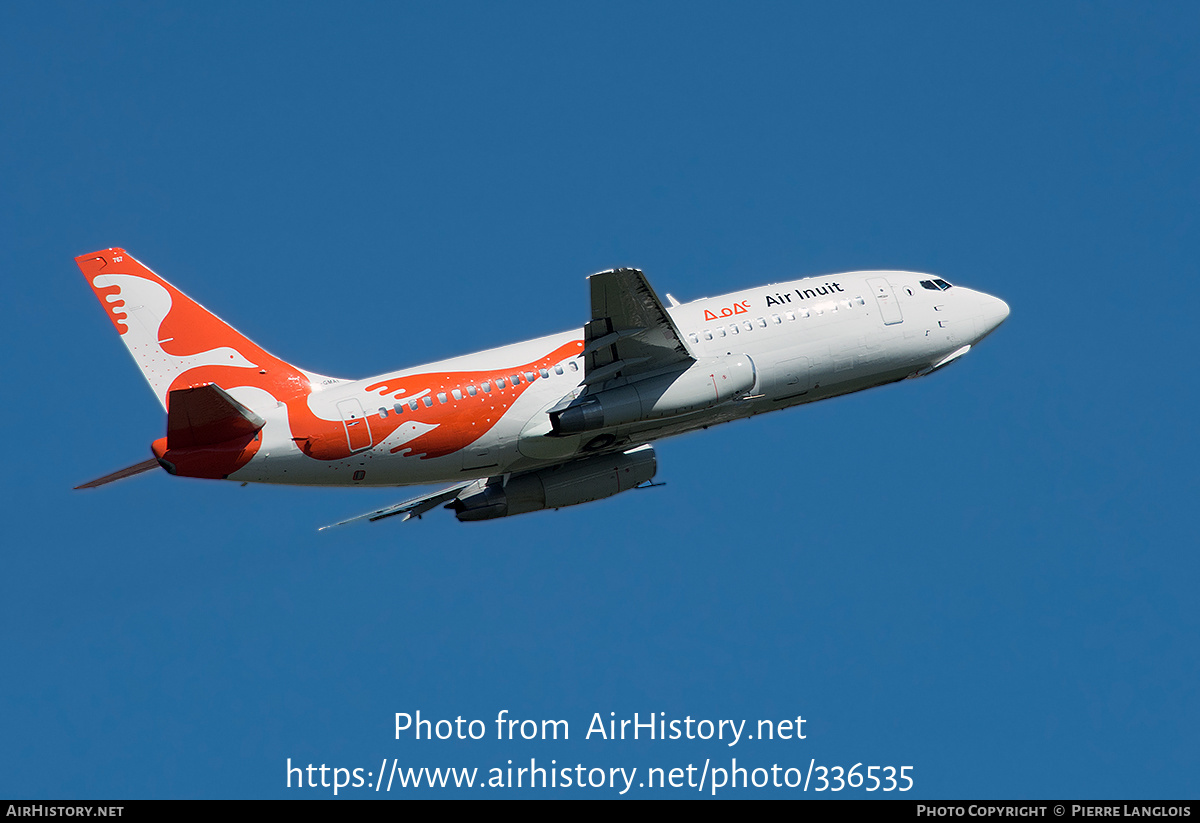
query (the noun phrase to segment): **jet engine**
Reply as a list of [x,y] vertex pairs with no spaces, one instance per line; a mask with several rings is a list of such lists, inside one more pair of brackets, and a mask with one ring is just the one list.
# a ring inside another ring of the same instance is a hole
[[606,498],[651,480],[656,472],[656,459],[652,446],[646,445],[621,453],[594,457],[513,477],[505,484],[494,478],[481,487],[471,486],[444,508],[455,510],[458,521],[487,520],[551,508],[559,508]]
[[616,388],[584,395],[563,408],[551,410],[549,414],[554,434],[575,434],[635,422],[676,416],[714,407],[742,396],[751,391],[755,383],[755,366],[747,355],[729,355],[721,357],[702,358],[686,369],[644,379]]

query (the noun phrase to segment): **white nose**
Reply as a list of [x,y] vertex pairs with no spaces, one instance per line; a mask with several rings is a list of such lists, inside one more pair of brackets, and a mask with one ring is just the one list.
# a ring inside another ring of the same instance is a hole
[[981,310],[978,320],[979,329],[982,338],[996,329],[1010,314],[1010,308],[1006,302],[998,298],[987,295],[982,295]]

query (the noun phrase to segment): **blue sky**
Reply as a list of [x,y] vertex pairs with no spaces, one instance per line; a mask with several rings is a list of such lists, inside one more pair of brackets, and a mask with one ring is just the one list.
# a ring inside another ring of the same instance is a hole
[[[384,757],[414,766],[571,765],[668,769],[692,764],[913,766],[913,797],[1196,797],[1198,711],[1195,372],[1200,118],[1196,4],[477,4],[207,4],[6,4],[0,66],[0,219],[7,256],[3,424],[7,437],[5,596],[0,599],[0,797],[328,797],[331,791],[286,789],[286,761],[376,770]],[[150,474],[88,493],[70,487],[144,458],[164,416],[73,263],[74,255],[120,245],[272,352],[319,373],[359,377],[574,327],[588,317],[586,274],[616,265],[641,266],[657,289],[687,300],[784,279],[867,268],[923,270],[1006,299],[1013,314],[994,336],[945,373],[662,442],[658,488],[572,509],[470,525],[445,515],[317,533],[316,527],[405,498],[409,491],[248,487]],[[585,741],[594,712],[720,719],[806,718],[804,741]],[[424,717],[568,719],[568,742],[395,740],[393,715],[419,709]],[[615,796],[610,788],[533,793],[540,796]],[[747,789],[725,794],[807,796],[793,790]]]

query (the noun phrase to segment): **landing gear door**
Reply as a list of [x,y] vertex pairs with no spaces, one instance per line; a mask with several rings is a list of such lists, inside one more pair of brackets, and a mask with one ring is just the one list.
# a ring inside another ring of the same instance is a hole
[[345,426],[350,452],[356,452],[368,448],[372,445],[372,436],[368,421],[360,403],[357,399],[348,399],[337,402],[337,407]]
[[885,326],[900,323],[903,319],[899,303],[889,282],[884,278],[870,278],[866,281],[873,292]]
[[769,395],[772,400],[781,400],[801,396],[808,393],[812,387],[809,357],[802,356],[777,362],[773,370],[773,378]]

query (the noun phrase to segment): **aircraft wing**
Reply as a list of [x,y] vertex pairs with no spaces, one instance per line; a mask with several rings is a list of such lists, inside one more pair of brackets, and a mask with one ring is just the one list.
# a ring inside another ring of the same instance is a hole
[[340,522],[321,527],[319,531],[363,520],[376,521],[381,519],[398,515],[402,516],[402,522],[415,517],[419,518],[426,512],[457,497],[463,490],[477,481],[472,480],[368,513],[356,516]]
[[596,387],[617,377],[632,377],[672,366],[688,366],[696,360],[690,348],[642,272],[631,268],[620,268],[597,273],[589,277],[591,292],[591,320],[585,328],[585,384]]

